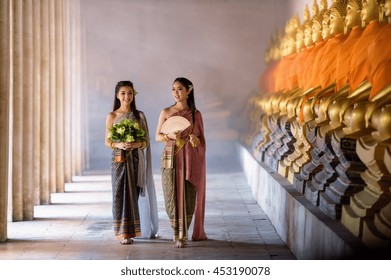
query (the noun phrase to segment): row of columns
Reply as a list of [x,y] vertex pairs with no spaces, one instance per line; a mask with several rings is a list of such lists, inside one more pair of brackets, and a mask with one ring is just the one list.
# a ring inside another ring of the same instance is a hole
[[1,0],[0,5],[0,133],[4,136],[0,137],[0,241],[7,240],[7,220],[14,221],[32,220],[34,216],[34,205],[50,204],[50,194],[54,192],[64,192],[64,182],[70,182],[73,175],[80,175],[82,166],[82,134],[80,84],[81,70],[80,9],[80,0]]

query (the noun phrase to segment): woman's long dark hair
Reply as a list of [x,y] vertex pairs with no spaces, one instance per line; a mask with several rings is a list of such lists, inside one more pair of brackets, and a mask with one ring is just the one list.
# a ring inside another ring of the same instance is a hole
[[135,94],[135,92],[133,84],[131,81],[119,81],[116,86],[115,89],[114,97],[113,110],[114,111],[120,108],[120,101],[116,96],[119,91],[121,87],[131,87],[133,92],[133,100],[130,105],[132,111],[135,117],[139,122],[140,118],[139,112],[136,107]]
[[192,88],[188,96],[187,100],[187,104],[192,111],[192,119],[194,124],[194,116],[196,109],[195,101],[194,96],[194,87],[192,82],[186,78],[182,77],[179,77],[174,80],[173,85],[176,81],[177,82],[181,83],[187,90],[189,90],[191,85],[191,89]]

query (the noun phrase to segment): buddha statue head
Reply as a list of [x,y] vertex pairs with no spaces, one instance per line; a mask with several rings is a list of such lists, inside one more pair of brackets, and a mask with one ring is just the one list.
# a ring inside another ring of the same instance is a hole
[[379,19],[379,15],[381,10],[380,7],[380,0],[362,0],[362,9],[361,13],[363,22],[366,24],[367,24],[373,21],[378,21]]
[[312,20],[311,20],[305,24],[304,29],[304,45],[307,47],[311,46],[314,43],[312,39]]
[[287,23],[285,29],[284,43],[285,47],[285,55],[290,55],[296,52],[296,36],[297,30],[300,24],[300,22],[298,16],[291,18]]
[[308,5],[306,5],[304,13],[303,32],[303,42],[305,47],[308,47],[312,45],[313,44],[312,37],[312,19],[310,19],[309,8],[308,10]]
[[280,41],[280,47],[279,45],[280,53],[280,54],[282,58],[287,56],[287,50],[286,37],[283,37]]
[[269,50],[269,56],[271,61],[276,61],[280,60],[281,57],[280,52],[280,39],[281,41],[278,31],[278,29],[275,34],[271,38],[271,40]]
[[322,23],[323,19],[324,11],[323,11],[314,16],[314,17],[312,20],[312,41],[316,43],[317,42],[319,42],[323,40],[322,33]]
[[360,0],[348,0],[347,4],[346,13],[346,20],[345,18],[347,28],[351,29],[357,26],[361,26],[362,18],[361,19],[362,1]]
[[330,33],[331,36],[335,36],[344,32],[345,22],[346,12],[346,8],[347,4],[346,0],[340,0],[333,3],[330,9],[330,23],[329,27]]
[[288,37],[287,35],[286,42],[286,46],[288,55],[295,53],[297,51],[296,48],[296,42],[295,38],[296,39],[293,35],[289,35]]
[[330,22],[330,10],[326,10],[323,15],[322,24],[322,38],[325,40],[329,38],[330,36],[329,24]]
[[391,0],[386,0],[384,1],[383,10],[384,14],[388,19],[388,23],[391,23]]
[[295,35],[296,40],[295,41],[296,47],[296,51],[299,52],[304,48],[304,26],[299,26],[296,32],[296,37]]
[[312,38],[314,42],[319,42],[323,40],[324,39],[322,34],[323,30],[323,21],[324,15],[328,10],[328,1],[326,0],[321,0],[320,5],[320,9],[317,14],[314,15],[312,19],[313,20],[312,31]]
[[306,5],[303,16],[303,23],[296,28],[295,39],[296,37],[296,51],[299,52],[304,48],[305,48],[304,39],[304,32],[306,23],[309,21],[310,16],[309,12],[308,5]]

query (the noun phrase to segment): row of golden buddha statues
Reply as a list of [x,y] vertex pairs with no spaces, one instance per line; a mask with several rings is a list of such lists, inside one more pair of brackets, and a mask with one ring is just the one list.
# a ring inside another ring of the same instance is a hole
[[319,4],[314,0],[311,16],[307,5],[301,24],[298,15],[287,22],[284,33],[274,37],[265,55],[267,68],[260,78],[260,92],[249,99],[250,109],[250,127],[245,142],[250,148],[256,160],[263,163],[289,180],[293,187],[330,218],[340,221],[346,228],[371,248],[390,248],[391,240],[391,37],[391,0],[334,0],[330,6],[323,0]]

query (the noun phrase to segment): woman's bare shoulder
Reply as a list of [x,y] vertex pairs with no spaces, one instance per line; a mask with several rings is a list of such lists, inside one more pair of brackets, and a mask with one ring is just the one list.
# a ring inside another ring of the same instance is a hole
[[107,119],[109,120],[110,119],[114,119],[117,115],[118,114],[114,111],[115,112],[109,112],[107,115]]
[[166,118],[170,116],[174,111],[171,107],[167,107],[169,108],[164,108],[161,112],[160,116],[161,114],[161,116]]

